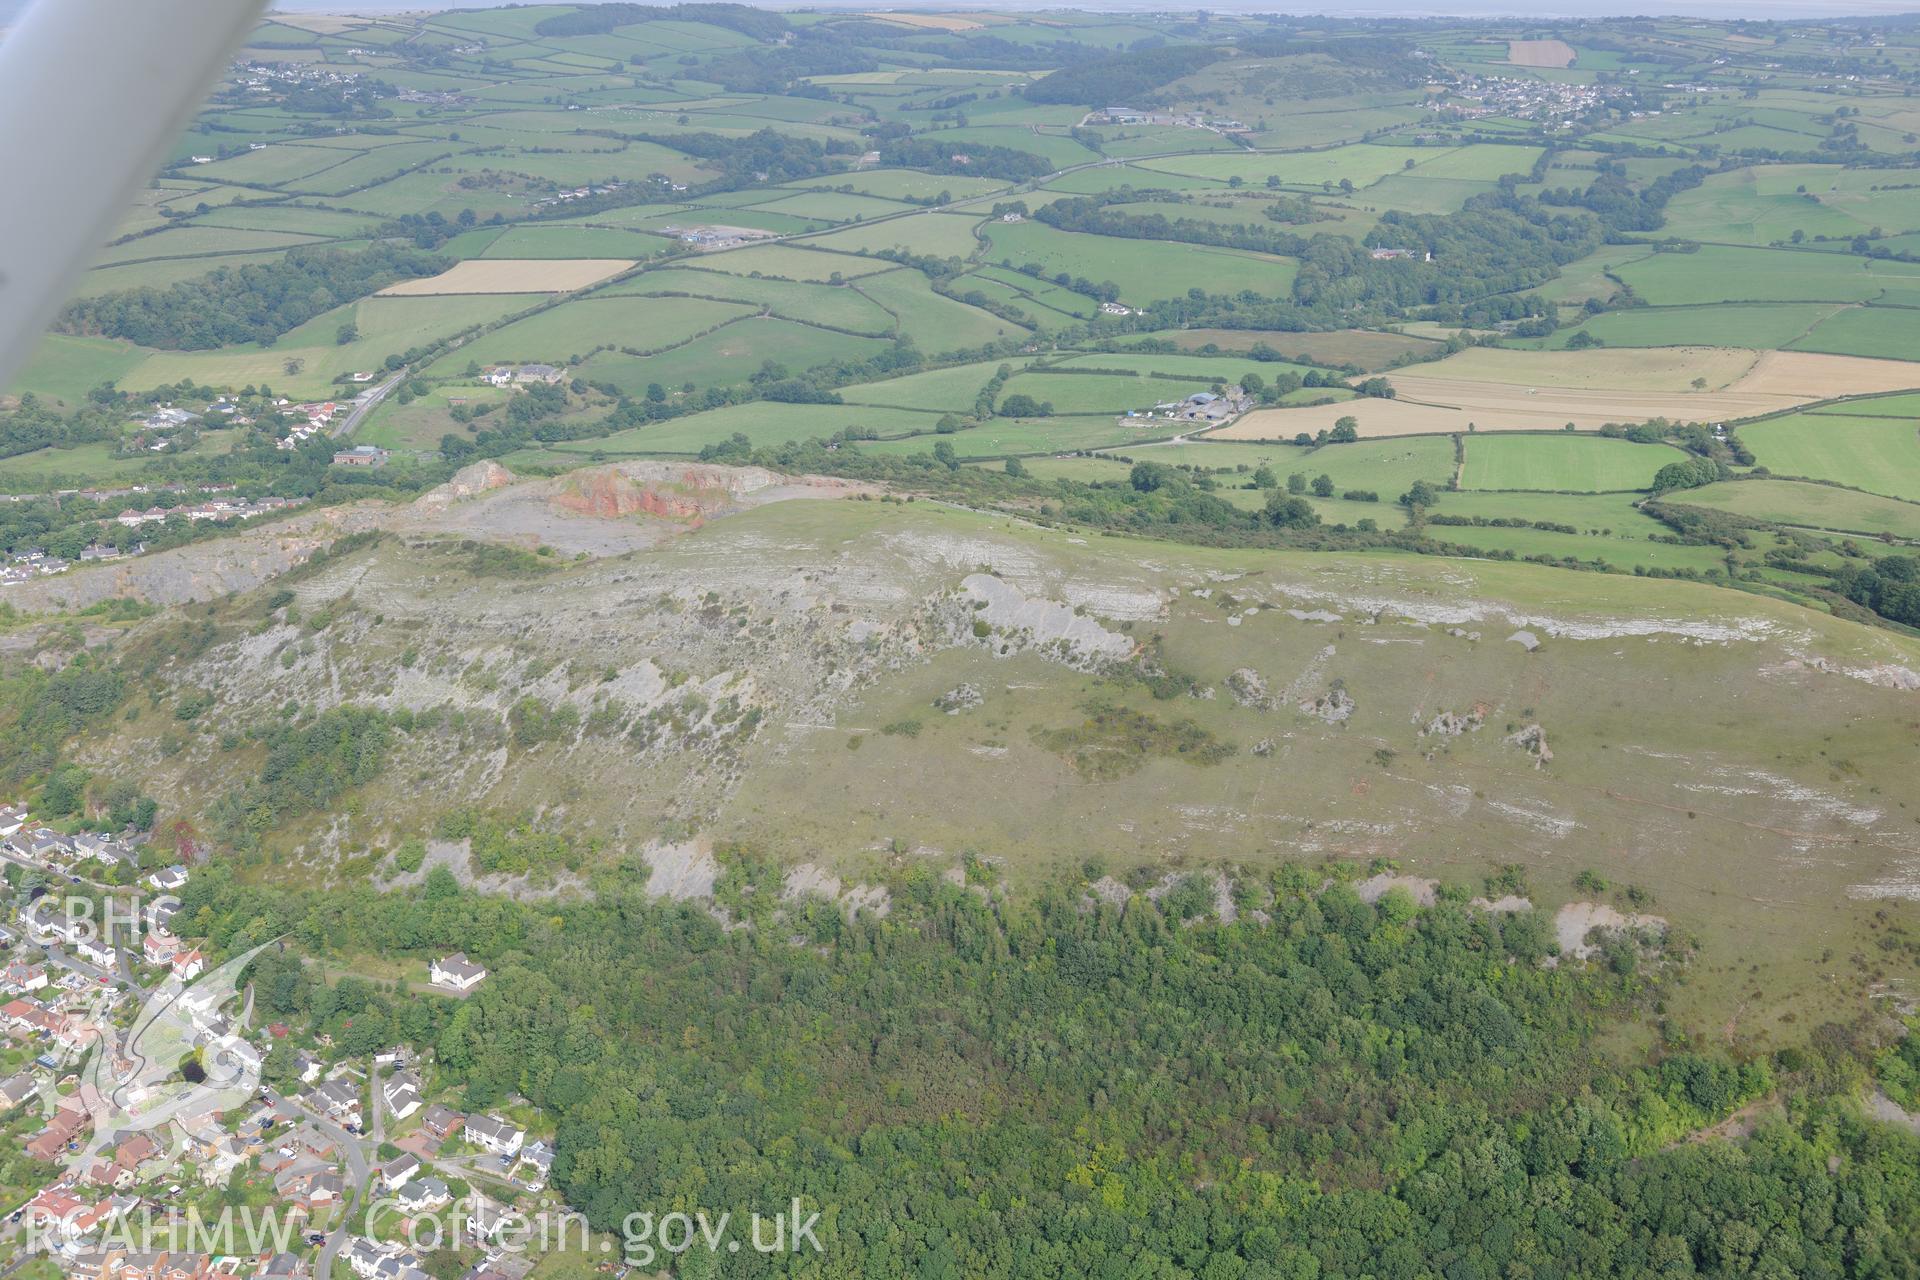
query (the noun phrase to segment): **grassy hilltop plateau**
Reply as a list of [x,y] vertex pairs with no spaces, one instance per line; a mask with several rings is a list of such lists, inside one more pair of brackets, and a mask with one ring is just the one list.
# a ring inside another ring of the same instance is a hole
[[[378,1198],[402,1189],[405,1216],[465,1224],[471,1205],[584,1213],[593,1237],[519,1252],[486,1237],[388,1252],[436,1280],[584,1280],[612,1268],[636,1213],[817,1211],[820,1246],[627,1250],[634,1276],[1292,1278],[1920,1277],[1920,806],[1920,20],[1486,24],[1183,14],[794,12],[693,4],[550,4],[385,17],[273,14],[254,32],[0,408],[0,799],[10,903],[175,892],[169,935],[98,953],[10,920],[0,1083],[9,1135],[0,1212],[119,1194],[153,1206],[299,1206],[307,1225],[272,1280],[371,1275]],[[111,1042],[183,949],[213,964],[273,939],[248,970],[265,1110],[209,1116],[183,1155],[65,1175],[62,1040]],[[95,1235],[39,1257],[25,1229],[0,1239],[27,1279],[205,1280],[207,1265],[97,1255]]]

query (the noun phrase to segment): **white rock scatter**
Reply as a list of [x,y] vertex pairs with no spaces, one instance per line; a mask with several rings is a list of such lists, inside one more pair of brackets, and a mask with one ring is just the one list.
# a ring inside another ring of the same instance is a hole
[[962,587],[975,606],[975,616],[994,630],[1020,638],[1022,647],[1055,651],[1064,660],[1085,664],[1124,660],[1134,649],[1130,638],[1108,629],[1092,617],[1080,614],[1065,604],[1039,597],[1031,597],[1005,580],[991,574],[975,573],[963,578]]

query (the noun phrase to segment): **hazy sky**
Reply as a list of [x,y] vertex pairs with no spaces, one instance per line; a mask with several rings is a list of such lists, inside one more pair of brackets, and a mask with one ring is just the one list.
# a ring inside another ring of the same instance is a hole
[[[1307,0],[1290,4],[1252,0],[1212,0],[1204,6],[1218,12],[1239,12],[1426,17],[1592,17],[1669,14],[1727,19],[1779,19],[1902,14],[1920,9],[1915,0],[1606,0],[1425,0]],[[1073,8],[1107,12],[1173,12],[1165,0],[1144,0],[1136,4],[1112,0],[1078,6],[1054,0],[987,0],[986,4],[967,0],[896,0],[892,3],[827,0],[810,4],[762,3],[758,7],[781,9],[804,7],[822,8],[979,9],[1014,11]],[[350,12],[497,7],[498,0],[446,0],[429,6],[403,0],[280,0],[274,7],[291,11]]]

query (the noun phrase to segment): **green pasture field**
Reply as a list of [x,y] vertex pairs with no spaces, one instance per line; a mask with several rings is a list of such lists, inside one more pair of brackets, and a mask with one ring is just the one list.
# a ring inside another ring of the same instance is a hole
[[901,334],[911,337],[922,351],[934,353],[974,349],[1003,338],[1024,336],[1027,330],[988,312],[934,293],[928,278],[916,269],[904,268],[861,278],[851,287],[897,316]]
[[1128,126],[1095,128],[1102,153],[1111,157],[1150,157],[1173,153],[1211,150],[1220,151],[1235,149],[1235,144],[1223,135],[1206,131],[1173,127]]
[[335,149],[300,143],[273,144],[260,151],[247,152],[208,164],[188,167],[180,171],[196,180],[268,187],[292,182],[338,164],[350,157]]
[[451,12],[434,16],[427,25],[433,28],[447,30],[462,34],[477,33],[529,40],[536,38],[535,27],[545,19],[572,11],[569,5],[532,5],[522,8],[495,9]]
[[[450,415],[454,405],[504,404],[516,393],[513,389],[474,385],[465,379],[429,388],[428,392],[403,406],[391,396],[355,430],[352,441],[398,450],[433,454],[444,435],[466,433],[473,427],[456,422]],[[485,419],[478,426],[490,425]]]
[[343,196],[360,188],[373,186],[457,149],[457,145],[436,141],[406,143],[378,148],[355,156],[342,163],[282,184],[288,190],[322,195]]
[[1650,255],[1653,250],[1634,246],[1604,245],[1593,253],[1562,266],[1558,276],[1536,290],[1544,299],[1565,305],[1583,303],[1589,298],[1607,299],[1619,291],[1620,285],[1607,277],[1607,272]]
[[825,191],[809,191],[784,196],[753,207],[761,211],[772,211],[828,223],[851,223],[882,216],[914,212],[914,205],[864,195]]
[[975,232],[981,221],[978,215],[934,212],[924,212],[885,220],[871,225],[861,225],[809,237],[806,243],[821,248],[851,253],[900,250],[914,254],[941,257],[969,258],[981,248]]
[[[1462,491],[1442,494],[1436,511],[1452,515],[1471,515],[1491,519],[1514,519],[1552,522],[1573,526],[1585,535],[1638,544],[1672,532],[1668,527],[1636,507],[1645,497],[1636,493],[1569,494],[1517,491]],[[1705,548],[1717,558],[1718,548]]]
[[284,251],[269,250],[260,252],[204,257],[170,259],[93,268],[86,273],[74,290],[75,298],[92,297],[130,289],[147,288],[163,289],[175,283],[201,278],[222,267],[231,268],[277,261]]
[[[1078,483],[1099,484],[1126,484],[1132,465],[1107,455],[1060,457],[1030,457],[1022,460],[1029,475],[1044,481],[1067,480]],[[1000,470],[1003,464],[1003,459],[978,459],[966,464],[987,470]]]
[[1337,493],[1352,489],[1376,491],[1384,504],[1391,504],[1418,479],[1435,486],[1443,486],[1453,474],[1455,463],[1451,436],[1418,436],[1327,445],[1297,452],[1297,460],[1289,467],[1274,466],[1281,480],[1295,470],[1311,479],[1325,473],[1333,479]]
[[1593,316],[1559,331],[1541,344],[1550,349],[1562,349],[1581,330],[1611,346],[1641,347],[1704,345],[1763,349],[1830,349],[1825,347],[1803,348],[1802,341],[1814,328],[1843,310],[1845,304],[1796,302],[1764,304],[1729,304],[1635,308]]
[[[334,379],[347,373],[378,371],[389,355],[496,320],[526,308],[534,300],[521,296],[467,297],[369,298],[331,310],[283,336],[270,348],[249,345],[208,351],[155,351],[120,379],[124,389],[139,390],[189,379],[199,384],[237,389],[249,384],[272,387],[285,395],[348,397],[352,390],[335,385]],[[343,346],[337,342],[339,327],[350,319],[360,331],[359,339]],[[287,361],[298,360],[303,365],[298,373],[287,373]]]
[[702,255],[698,260],[703,268],[745,276],[756,274],[793,280],[814,282],[827,281],[834,275],[849,279],[893,269],[895,264],[884,261],[785,245],[767,245]]
[[1669,445],[1646,445],[1588,434],[1560,433],[1546,434],[1490,433],[1467,435],[1461,485],[1467,489],[1603,492],[1646,489],[1661,466],[1688,458],[1684,452]]
[[[1808,193],[1802,194],[1761,179],[1764,170],[1751,168],[1713,175],[1698,188],[1680,193],[1668,203],[1665,232],[1706,242],[1764,245],[1787,240],[1796,229],[1809,237],[1820,235],[1851,237],[1866,231],[1877,222],[1860,220],[1860,215],[1888,202],[1859,200],[1847,205],[1828,195],[1827,173],[1807,173],[1811,166],[1793,166],[1807,178]],[[1892,224],[1901,227],[1920,222],[1920,201],[1911,201],[1907,217]]]
[[1297,187],[1336,186],[1344,179],[1364,188],[1390,174],[1415,171],[1423,164],[1438,163],[1448,151],[1358,143],[1324,150],[1286,154],[1267,154],[1244,152],[1140,160],[1136,167],[1150,172],[1183,175],[1221,182],[1237,177],[1250,186],[1262,186],[1269,177],[1276,177],[1284,184]]
[[1863,301],[1877,296],[1890,286],[1920,287],[1920,265],[1878,262],[1815,252],[1706,246],[1693,253],[1663,253],[1620,267],[1617,272],[1650,305],[1733,301]]
[[651,381],[674,388],[690,382],[699,387],[741,385],[769,359],[797,373],[834,360],[865,360],[882,352],[889,344],[881,340],[841,334],[779,318],[749,316],[681,346],[652,357],[632,357],[620,352],[603,352],[581,365],[582,375],[591,381],[608,381],[628,395],[640,394]]
[[756,447],[834,436],[849,426],[874,429],[884,436],[926,436],[930,444],[939,413],[865,406],[804,405],[754,402],[704,412],[624,431],[599,439],[564,442],[551,446],[549,451],[579,460],[581,455],[697,454],[702,447],[727,440],[735,433],[746,434]]
[[1243,353],[1262,343],[1284,354],[1337,365],[1351,364],[1369,372],[1388,367],[1393,360],[1407,354],[1438,353],[1434,340],[1391,332],[1353,329],[1324,332],[1297,333],[1276,331],[1198,329],[1165,331],[1142,336],[1169,340],[1189,351],[1212,345],[1228,353]]
[[1341,99],[1335,98],[1292,104],[1302,109],[1272,114],[1266,119],[1267,127],[1254,135],[1255,144],[1264,148],[1293,147],[1323,144],[1328,141],[1357,140],[1370,131],[1395,128],[1418,122],[1422,113],[1421,107],[1411,100],[1396,104],[1382,104],[1374,94],[1359,98]]
[[691,225],[704,220],[704,212],[694,212],[697,206],[676,202],[662,202],[608,209],[572,218],[555,219],[538,224],[544,227],[588,226],[632,230],[656,230],[661,226],[677,221]]
[[323,238],[351,237],[369,234],[377,228],[377,220],[361,215],[294,205],[278,205],[261,207],[224,206],[195,219],[195,226],[279,232]]
[[118,382],[148,356],[148,350],[122,340],[53,334],[45,337],[10,389],[11,394],[30,392],[76,405],[84,400],[86,392],[106,381]]
[[[1172,434],[1173,423],[1158,423],[1152,428],[1119,424],[1109,415],[1024,419],[995,418],[953,434],[936,438],[950,441],[959,459],[972,460],[1115,447]],[[862,451],[903,456],[931,452],[933,437],[862,444]]]
[[469,189],[458,186],[460,175],[417,170],[329,203],[385,218],[397,218],[405,215],[438,212],[445,218],[456,218],[463,210],[472,209],[482,220],[498,213],[504,217],[523,216],[529,204],[526,195],[496,188]]
[[885,199],[895,199],[908,196],[920,199],[931,198],[945,190],[958,200],[1003,189],[1009,185],[1005,180],[925,173],[915,170],[875,169],[802,180],[790,185],[797,187],[830,188],[849,186],[859,193]]
[[991,125],[939,130],[931,135],[943,145],[951,143],[955,152],[965,152],[967,144],[1000,146],[1041,156],[1058,169],[1099,160],[1098,155],[1064,134],[1037,134],[1024,127]]
[[1443,214],[1459,211],[1471,197],[1495,191],[1495,183],[1464,179],[1422,178],[1412,174],[1395,174],[1386,177],[1359,192],[1353,199],[1375,209],[1394,209],[1417,213]]
[[[1913,419],[1843,416],[1837,413],[1799,413],[1740,427],[1738,438],[1752,453],[1757,463],[1777,475],[1826,480],[1893,497],[1920,502],[1920,425]],[[1869,400],[1853,407],[1865,409],[1879,403]]]
[[[585,152],[572,151],[532,154],[510,150],[478,154],[464,153],[447,163],[456,170],[472,173],[490,169],[500,172],[524,174],[566,186],[589,184],[608,179],[639,181],[658,171],[678,182],[690,182],[711,174],[700,162],[682,152],[649,142],[631,142],[617,150]],[[318,175],[311,182],[335,177],[332,171]]]
[[[1520,557],[1542,555],[1586,561],[1602,560],[1621,569],[1641,565],[1651,569],[1704,571],[1723,566],[1722,555],[1716,547],[1679,545],[1523,528],[1428,525],[1427,535],[1436,540],[1488,551],[1511,552]],[[1435,513],[1468,514],[1465,504],[1456,510],[1443,501]]]
[[785,318],[853,331],[866,336],[883,336],[892,330],[895,318],[878,304],[848,285],[811,284],[736,276],[723,272],[700,269],[698,259],[685,267],[659,267],[595,293],[596,297],[677,293],[756,303]]
[[1098,283],[1111,282],[1119,287],[1122,300],[1137,303],[1182,295],[1195,286],[1211,293],[1233,294],[1248,289],[1280,297],[1289,297],[1297,264],[1291,259],[1161,241],[1124,239],[1060,231],[1037,222],[1008,223],[989,223],[985,233],[991,243],[984,256],[992,262],[1007,261],[1017,267],[1037,261],[1048,276],[1063,272]]
[[1797,350],[1908,360],[1920,359],[1920,310],[1909,307],[1867,306],[1841,310],[1820,322],[1790,345]]
[[1424,179],[1494,181],[1507,174],[1527,174],[1541,155],[1541,147],[1529,145],[1475,144],[1442,151],[1430,158],[1420,155],[1421,151],[1430,149],[1415,149],[1415,166],[1409,170],[1403,168],[1403,172]]
[[840,390],[841,397],[850,404],[876,405],[967,414],[973,410],[977,398],[1002,362],[1019,371],[1027,361],[989,361],[926,371],[892,379],[846,387]]
[[1073,195],[1098,194],[1124,187],[1139,189],[1160,189],[1204,193],[1224,193],[1229,190],[1226,180],[1145,168],[1138,161],[1126,164],[1111,164],[1065,174],[1051,180],[1039,190],[1026,198],[1030,206],[1042,202],[1051,193]]
[[[1172,401],[1208,388],[1205,382],[1185,384],[1155,379],[1087,374],[1061,374],[1029,372],[1017,375],[1007,383],[1002,395],[1024,394],[1038,401],[1052,404],[1054,412],[1062,414],[1104,413],[1109,414],[1148,409],[1157,402]],[[1179,428],[1169,422],[1165,430],[1169,435]]]
[[1873,535],[1889,534],[1901,538],[1920,541],[1920,505],[1827,485],[1772,479],[1751,479],[1719,483],[1673,496],[1674,503],[1706,507],[1787,525]]
[[89,443],[69,449],[43,449],[0,459],[0,493],[43,493],[53,488],[82,487],[135,483],[153,474],[152,462],[161,457],[210,458],[230,451],[237,439],[238,432],[204,432],[196,446],[184,454],[172,453],[118,458],[106,442]]
[[[1200,436],[1181,443],[1146,443],[1110,446],[1106,457],[1087,461],[1107,470],[1088,472],[1088,478],[1125,479],[1125,472],[1114,464],[1120,459],[1202,469],[1214,473],[1222,486],[1244,485],[1258,466],[1269,466],[1283,488],[1289,475],[1300,473],[1309,481],[1324,473],[1334,480],[1337,493],[1363,489],[1379,494],[1379,504],[1332,500],[1348,521],[1371,514],[1384,527],[1397,527],[1404,517],[1395,500],[1418,479],[1442,487],[1454,470],[1452,445],[1449,437],[1411,437],[1364,441],[1306,449],[1286,445],[1212,441]],[[1230,496],[1238,505],[1257,506],[1265,502],[1265,494],[1250,490],[1250,497]],[[1175,424],[1155,422],[1151,433],[1160,435]]]
[[[998,286],[1016,295],[1012,301],[1031,313],[1038,307],[1054,314],[1050,319],[1057,324],[1061,319],[1080,320],[1092,317],[1097,311],[1098,303],[1087,296],[1009,268],[994,266],[984,266],[961,278],[968,283],[960,288],[963,293],[976,281]],[[1047,316],[1039,315],[1035,318],[1046,320]]]
[[[1256,374],[1268,382],[1279,373],[1290,372],[1304,375],[1310,367],[1286,362],[1264,362],[1241,356],[1223,355],[1152,354],[1131,352],[1096,352],[1071,357],[1058,363],[1058,367],[1069,369],[1128,369],[1140,375],[1166,375],[1194,381],[1196,390],[1207,390],[1215,383],[1235,384],[1248,374]],[[1173,389],[1180,384],[1157,376],[1152,380]],[[1155,398],[1164,401],[1169,396],[1161,395]]]
[[664,253],[669,243],[662,237],[635,231],[569,225],[565,226],[515,226],[490,239],[478,256],[497,259],[616,259],[641,260]]
[[[1138,216],[1163,216],[1169,219],[1183,219],[1229,226],[1250,226],[1260,229],[1269,229],[1274,225],[1264,218],[1264,208],[1272,202],[1273,195],[1262,191],[1251,194],[1236,192],[1229,196],[1208,192],[1186,203],[1169,203],[1158,201],[1140,201],[1110,206],[1112,212]],[[1304,224],[1304,231],[1316,234],[1329,230],[1328,222]]]
[[174,227],[108,248],[96,260],[96,265],[104,266],[164,259],[204,258],[212,265],[219,265],[219,260],[227,255],[326,243],[323,239],[279,232],[236,230],[205,226],[188,225]]
[[626,296],[591,296],[575,299],[483,335],[454,350],[433,367],[435,373],[444,375],[451,367],[463,368],[470,361],[560,364],[604,346],[655,352],[687,341],[712,328],[756,313],[751,304],[688,299],[660,299]]
[[1151,461],[1168,465],[1236,474],[1238,468],[1245,467],[1249,473],[1261,465],[1268,465],[1283,480],[1311,451],[1288,445],[1215,441],[1200,435],[1181,441],[1155,444],[1132,451],[1117,450],[1114,455],[1133,461]]

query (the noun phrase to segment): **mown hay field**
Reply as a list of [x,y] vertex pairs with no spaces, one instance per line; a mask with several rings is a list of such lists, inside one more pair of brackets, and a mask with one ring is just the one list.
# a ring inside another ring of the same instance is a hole
[[1512,40],[1508,42],[1508,62],[1513,65],[1527,67],[1564,68],[1571,66],[1576,57],[1575,50],[1563,41],[1556,39],[1537,39],[1533,40]]
[[579,290],[622,273],[636,264],[632,260],[597,259],[472,259],[461,262],[437,276],[400,282],[381,291],[383,297],[465,294],[558,293]]

